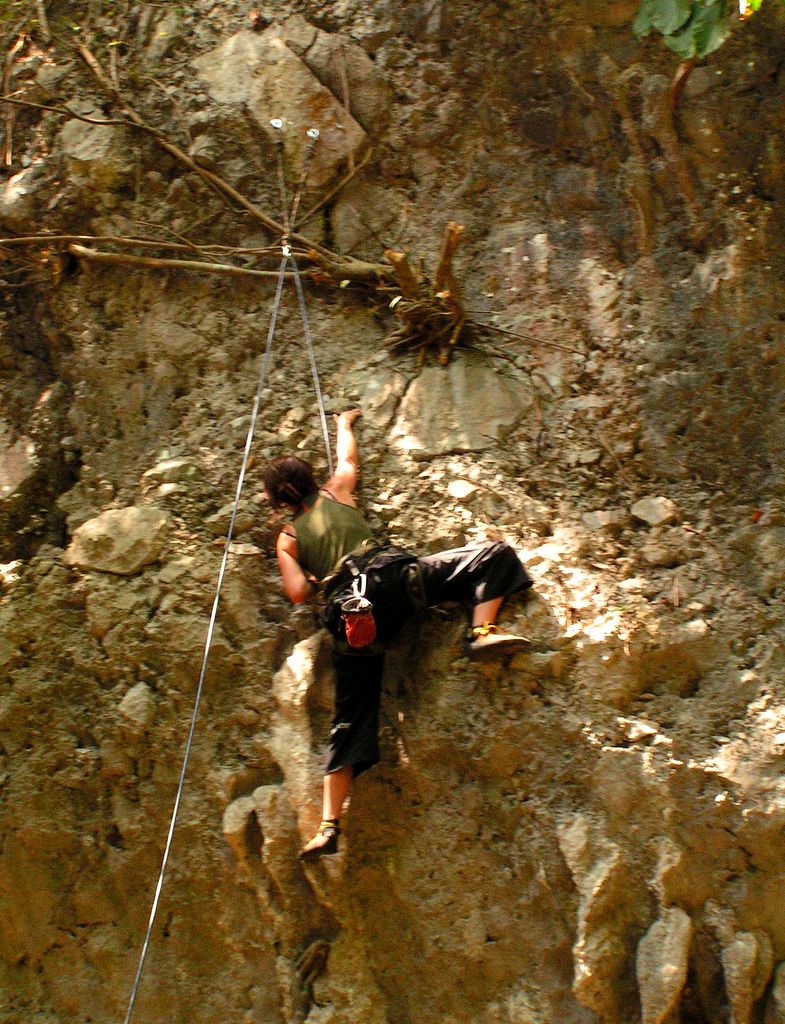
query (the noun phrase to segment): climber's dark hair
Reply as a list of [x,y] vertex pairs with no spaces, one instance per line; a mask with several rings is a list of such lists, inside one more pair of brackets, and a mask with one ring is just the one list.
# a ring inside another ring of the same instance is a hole
[[267,466],[264,476],[264,487],[273,507],[278,508],[286,505],[298,507],[307,497],[318,492],[318,487],[316,483],[311,465],[306,461],[295,456],[287,455],[275,458]]

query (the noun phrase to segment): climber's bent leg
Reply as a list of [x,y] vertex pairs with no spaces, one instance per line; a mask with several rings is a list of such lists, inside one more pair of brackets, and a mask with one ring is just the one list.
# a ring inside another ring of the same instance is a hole
[[351,765],[325,775],[323,786],[323,803],[322,820],[316,834],[301,851],[300,857],[306,861],[337,852],[338,840],[340,833],[340,819],[343,805],[351,790],[353,771]]
[[384,654],[367,655],[345,652],[337,643],[332,655],[335,674],[335,706],[332,729],[328,741],[329,756],[326,771],[328,775],[350,766],[354,779],[379,761],[378,720],[384,662]]
[[487,653],[507,652],[527,646],[529,642],[526,637],[500,632],[494,624],[505,598],[511,594],[528,589],[532,581],[514,550],[503,541],[485,544],[476,544],[431,555],[419,560],[428,605],[449,601],[464,601],[472,604],[472,625],[467,636],[467,653],[472,657]]

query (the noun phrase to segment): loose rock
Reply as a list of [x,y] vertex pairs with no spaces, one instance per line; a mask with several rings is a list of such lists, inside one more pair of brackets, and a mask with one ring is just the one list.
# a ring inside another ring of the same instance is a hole
[[163,460],[144,473],[142,477],[142,483],[152,485],[172,483],[176,483],[189,480],[198,474],[198,467],[190,460],[182,457]]
[[750,1024],[754,1004],[762,995],[771,976],[774,960],[772,945],[769,936],[761,932],[738,932],[730,942],[723,946],[721,956],[727,993],[732,1013],[732,1024]]
[[162,550],[168,522],[168,516],[155,508],[129,507],[110,510],[85,523],[76,530],[72,540],[63,557],[65,563],[76,568],[125,575],[134,575],[144,567],[158,560]]
[[692,936],[692,921],[684,911],[677,907],[671,907],[663,910],[660,918],[652,925],[638,944],[636,970],[641,998],[642,1024],[664,1024],[677,1005],[686,981],[689,952]]
[[131,687],[123,698],[118,707],[119,712],[125,719],[134,732],[141,734],[153,723],[155,700],[153,693],[145,683],[140,682]]
[[20,437],[13,441],[5,424],[0,420],[0,500],[5,499],[12,495],[27,481],[33,477],[37,469],[36,448],[32,440],[25,437]]
[[[119,188],[130,180],[133,173],[132,149],[128,144],[127,130],[90,124],[79,120],[72,119],[66,122],[61,133],[61,146],[66,159],[70,177],[78,186],[87,187],[96,195]],[[100,120],[106,118],[101,109],[82,103],[75,103],[72,108],[77,112]]]
[[785,1024],[785,963],[779,963],[775,971],[774,982],[766,1005],[765,1016],[765,1024]]
[[305,151],[304,128],[318,127],[320,136],[309,176],[309,184],[314,187],[326,184],[335,174],[349,151],[357,158],[366,144],[366,133],[330,91],[323,86],[304,62],[289,49],[279,28],[274,25],[259,34],[247,29],[237,33],[213,50],[194,61],[195,68],[215,100],[247,109],[262,129],[269,133],[271,118],[288,119],[293,111],[317,112],[316,125],[288,121],[283,140],[289,163],[296,168],[295,177],[299,174]]
[[581,520],[587,529],[608,534],[614,536],[619,533],[628,520],[627,514],[620,510],[598,510],[581,514]]
[[633,504],[630,510],[633,516],[651,526],[659,526],[674,521],[677,517],[678,510],[674,502],[665,497],[646,497]]

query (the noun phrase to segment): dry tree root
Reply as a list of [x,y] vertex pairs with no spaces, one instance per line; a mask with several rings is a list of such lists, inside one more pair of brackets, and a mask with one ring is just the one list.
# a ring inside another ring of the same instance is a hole
[[466,314],[459,285],[452,271],[452,260],[465,227],[454,222],[447,222],[433,285],[413,270],[405,253],[387,249],[384,254],[393,267],[401,294],[393,299],[390,304],[403,325],[386,339],[386,344],[394,351],[408,350],[417,352],[420,365],[429,351],[436,351],[441,365],[446,364],[454,347],[458,344],[466,323]]
[[698,62],[698,57],[693,57],[683,61],[680,63],[668,89],[668,108],[672,117],[675,112],[681,94],[687,83],[689,77]]
[[36,11],[39,31],[44,41],[47,45],[51,43],[52,37],[47,14],[45,0],[35,0]]
[[[21,33],[17,38],[6,55],[3,67],[2,82],[2,91],[3,95],[8,93],[10,86],[10,81],[16,59],[27,43],[29,38],[25,33]],[[5,131],[2,161],[5,168],[10,168],[13,163],[13,133],[16,116],[15,106],[6,106],[5,113]]]
[[638,73],[636,65],[622,73],[609,56],[603,56],[598,69],[601,83],[614,103],[629,150],[629,156],[622,166],[626,180],[626,188],[635,222],[635,233],[637,245],[641,258],[651,258],[654,247],[654,233],[656,221],[655,201],[649,176],[649,162],[640,138],[637,120],[631,110],[628,93],[630,77]]

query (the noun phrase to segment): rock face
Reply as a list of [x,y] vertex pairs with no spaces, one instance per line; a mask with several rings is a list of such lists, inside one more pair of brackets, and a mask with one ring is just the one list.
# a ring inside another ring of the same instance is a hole
[[74,450],[65,450],[61,441],[66,413],[67,389],[55,384],[38,393],[38,386],[34,384],[30,393],[36,396],[23,433],[12,428],[13,402],[7,399],[8,420],[0,416],[0,559],[24,556],[43,539],[56,542],[60,537],[60,513],[52,504],[72,482],[77,461]]
[[454,360],[447,368],[427,367],[411,385],[402,400],[399,415],[391,433],[393,444],[414,455],[429,456],[457,451],[480,451],[490,448],[515,425],[532,406],[531,388],[523,377],[501,378],[490,363],[471,355]]
[[161,552],[167,524],[167,515],[156,509],[129,507],[110,510],[87,522],[77,529],[64,556],[65,563],[76,568],[129,576],[138,573],[143,567],[156,561]]
[[36,212],[37,204],[37,195],[40,183],[40,167],[30,166],[12,176],[6,181],[0,194],[0,217],[3,223],[13,230],[18,230],[29,224]]
[[[35,106],[4,110],[0,325],[0,1024],[113,1024],[125,1014],[171,814],[219,573],[223,581],[172,855],[133,1020],[177,1024],[721,1024],[785,1024],[785,651],[784,348],[785,24],[775,2],[735,26],[732,41],[692,74],[671,117],[672,54],[653,38],[641,45],[629,31],[639,0],[547,0],[542,4],[285,0],[281,2],[160,4],[91,4],[90,42],[111,83],[156,132],[92,124]],[[224,547],[275,290],[274,278],[223,275],[220,265],[276,273],[281,241],[253,211],[281,219],[271,116],[283,117],[288,199],[303,167],[307,126],[322,132],[297,219],[296,242],[326,412],[359,405],[360,501],[377,535],[418,553],[503,538],[521,554],[536,586],[503,606],[501,623],[533,641],[513,658],[479,663],[464,657],[465,606],[433,608],[408,625],[388,653],[380,718],[381,763],[356,781],[335,857],[304,865],[296,855],[319,821],[325,746],[332,727],[331,654],[315,608],[285,602],[274,550],[283,520],[271,515],[262,477],[268,459],[292,453],[312,461],[320,484],[327,472],[311,369],[293,284],[287,277],[231,548]],[[50,3],[51,45],[25,4],[6,4],[5,82],[12,97],[110,120],[122,119],[122,104],[73,53],[71,25],[88,5]],[[431,295],[446,221],[466,226],[445,291],[461,293],[470,321],[446,364],[391,345],[398,320],[390,274],[326,275],[317,255],[379,263],[401,251]],[[107,253],[199,261],[198,273],[164,265],[98,265],[68,251],[74,234]],[[209,167],[239,193],[228,203],[199,172]],[[161,147],[158,130],[192,157],[190,165]]]
[[[88,187],[95,194],[113,191],[130,180],[133,166],[124,137],[113,128],[90,124],[80,120],[73,119],[66,122],[61,132],[61,146],[68,165],[70,175],[76,184]],[[76,112],[100,121],[106,119],[101,109],[93,107],[84,107]]]
[[236,105],[247,110],[265,132],[270,132],[270,120],[276,117],[284,121],[284,147],[296,177],[300,172],[306,147],[305,129],[315,127],[320,133],[309,180],[313,186],[323,185],[334,176],[340,164],[351,154],[352,159],[359,156],[366,144],[366,134],[351,114],[287,45],[285,32],[274,25],[261,34],[246,30],[238,33],[194,62],[195,68],[209,90],[211,97],[219,103]]
[[767,1003],[765,1017],[765,1024],[781,1024],[785,1019],[785,964],[780,964],[775,975],[775,980]]
[[749,1024],[752,1018],[753,1008],[764,992],[770,979],[774,960],[771,941],[766,933],[760,934],[739,932],[723,948],[721,957],[728,996],[731,1007],[733,1024]]
[[149,687],[143,683],[139,683],[129,689],[118,706],[118,710],[129,725],[137,734],[141,734],[152,724],[154,711],[154,697]]
[[7,427],[0,422],[0,501],[9,498],[26,482],[32,478],[36,469],[36,451],[34,443],[28,438],[22,437],[12,441],[8,435]]
[[619,847],[601,840],[599,849],[592,849],[588,821],[581,817],[560,832],[560,846],[581,898],[578,917],[578,931],[573,951],[575,966],[573,989],[580,1002],[597,1013],[602,1019],[613,1019],[618,1016],[615,992],[624,964],[624,947],[618,921],[610,920],[607,910],[615,910],[618,898],[612,895],[614,888],[623,884],[624,871]]

